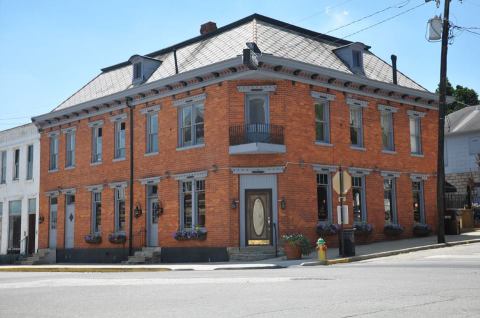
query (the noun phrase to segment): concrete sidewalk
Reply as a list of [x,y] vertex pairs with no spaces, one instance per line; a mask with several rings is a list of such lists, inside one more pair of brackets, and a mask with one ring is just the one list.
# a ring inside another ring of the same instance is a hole
[[[271,269],[284,268],[294,266],[304,266],[325,265],[317,262],[317,256],[316,252],[312,252],[309,256],[299,260],[286,260],[285,257],[281,257],[254,262],[245,263],[241,262],[214,263],[176,264],[136,265],[110,264],[68,264],[40,265],[30,266],[26,265],[10,266],[0,266],[0,271],[13,272],[23,271],[24,272],[149,272],[172,271],[184,271],[239,270],[264,269]],[[480,243],[480,230],[469,232],[460,235],[446,236],[447,244],[436,244],[436,236],[389,241],[386,241],[356,246],[356,256],[347,258],[343,258],[339,256],[338,248],[332,248],[328,250],[328,265],[358,261],[379,257],[383,257],[422,250],[436,248],[441,248],[461,244]]]

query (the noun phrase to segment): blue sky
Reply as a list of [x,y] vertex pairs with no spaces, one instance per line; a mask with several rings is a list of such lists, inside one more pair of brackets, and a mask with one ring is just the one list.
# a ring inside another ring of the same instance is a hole
[[[0,130],[5,129],[29,122],[31,116],[48,112],[98,74],[101,68],[127,60],[132,54],[146,54],[198,35],[200,24],[212,20],[220,27],[253,13],[258,13],[306,28],[324,33],[380,10],[392,7],[379,14],[328,34],[343,37],[423,3],[425,0],[305,0],[285,1],[281,0],[191,1],[158,1],[90,0],[52,1],[0,0]],[[389,62],[391,53],[398,55],[398,69],[428,89],[435,90],[439,79],[440,43],[428,43],[425,39],[427,19],[443,12],[442,7],[438,10],[433,1],[397,18],[351,36],[346,39],[367,43],[375,54]],[[449,50],[448,77],[454,85],[459,84],[473,88],[480,93],[480,29],[473,29],[478,35],[467,32],[457,33]],[[452,0],[451,19],[455,25],[466,27],[480,27],[480,0]]]

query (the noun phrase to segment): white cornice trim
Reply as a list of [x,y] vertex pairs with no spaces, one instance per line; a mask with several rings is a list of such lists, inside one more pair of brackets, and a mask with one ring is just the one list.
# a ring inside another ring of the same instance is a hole
[[125,113],[121,113],[123,114],[120,114],[110,117],[110,121],[112,122],[125,121],[127,119],[128,115]]
[[54,191],[49,191],[45,192],[45,195],[49,197],[54,197],[59,196],[60,192],[59,190],[52,190]]
[[75,132],[76,131],[76,127],[67,127],[69,128],[62,129],[62,133],[65,134],[72,132]]
[[381,171],[381,173],[380,173],[382,177],[387,178],[396,178],[400,177],[401,173],[400,172],[390,171]]
[[155,177],[152,177],[144,178],[137,180],[143,185],[152,185],[159,184],[163,177],[159,176]]
[[276,174],[283,173],[285,168],[284,166],[273,166],[271,167],[239,167],[231,168],[232,173],[235,174]]
[[56,131],[52,131],[48,133],[48,137],[50,137],[59,136],[60,134],[60,130],[54,130]]
[[176,180],[196,179],[203,179],[207,177],[209,171],[205,170],[204,171],[192,172],[180,174],[173,175],[173,178]]
[[124,188],[125,188],[129,185],[128,184],[125,180],[124,182],[117,182],[109,183],[108,186],[113,189]]
[[244,93],[267,92],[272,92],[276,91],[277,86],[275,85],[252,85],[250,86],[237,86],[238,91]]
[[364,107],[368,107],[368,101],[358,100],[360,99],[347,98],[346,100],[346,104],[350,106]]
[[140,110],[140,113],[144,115],[147,114],[154,113],[158,113],[161,109],[161,105],[153,105],[155,106],[148,107]]
[[410,173],[410,177],[412,181],[424,181],[428,179],[429,175],[427,174],[416,174],[412,173],[411,175]]
[[202,93],[202,94],[191,96],[177,100],[174,100],[172,104],[175,107],[185,106],[189,104],[196,103],[202,101],[206,99],[206,93]]
[[98,121],[93,121],[88,123],[88,126],[92,128],[95,127],[99,127],[104,125],[104,121],[102,120],[96,120]]
[[421,118],[425,117],[426,113],[424,112],[415,111],[411,110],[408,110],[407,113],[408,116],[411,117],[417,117]]
[[76,193],[76,189],[74,188],[68,188],[67,189],[63,189],[62,188],[61,193],[67,195],[72,195]]
[[94,185],[86,186],[87,191],[94,192],[98,192],[103,191],[103,184],[97,184],[99,185]]
[[385,111],[389,112],[394,113],[398,112],[398,108],[392,106],[379,104],[378,106],[378,110],[381,111]]
[[365,176],[370,174],[373,170],[374,169],[363,168],[352,167],[348,168],[348,171],[351,175],[356,176]]
[[321,92],[311,91],[311,96],[316,99],[331,101],[335,100],[336,95],[324,93]]
[[338,168],[338,166],[332,165],[313,164],[312,164],[312,166],[313,170],[319,173],[327,173],[336,172]]

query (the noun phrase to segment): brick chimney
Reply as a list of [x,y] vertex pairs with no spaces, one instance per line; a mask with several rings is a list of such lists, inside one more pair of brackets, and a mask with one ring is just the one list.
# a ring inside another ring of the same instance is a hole
[[202,24],[200,30],[200,34],[203,35],[210,33],[217,30],[217,27],[215,22],[213,22],[209,21],[209,22]]

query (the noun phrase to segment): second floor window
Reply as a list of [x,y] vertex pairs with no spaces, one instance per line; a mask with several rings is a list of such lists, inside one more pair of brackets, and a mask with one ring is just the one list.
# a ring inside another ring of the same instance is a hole
[[115,159],[124,159],[126,154],[125,151],[125,146],[126,142],[125,141],[125,136],[126,124],[127,123],[118,121],[119,122],[115,122]]
[[101,192],[92,192],[92,234],[101,232]]
[[349,122],[350,130],[350,137],[351,145],[355,147],[363,147],[363,138],[362,115],[362,107],[350,106],[350,124]]
[[34,151],[34,147],[33,145],[29,145],[27,149],[27,172],[26,179],[28,180],[32,180],[33,178],[33,163]]
[[66,159],[65,166],[68,167],[74,167],[75,165],[75,131],[69,131],[65,133],[66,141]]
[[5,184],[6,182],[7,163],[7,153],[6,151],[2,151],[0,154],[0,162],[1,166],[0,175],[0,184]]
[[92,130],[92,163],[98,163],[102,161],[102,127],[93,127]]
[[383,150],[391,151],[395,151],[394,142],[393,117],[393,113],[390,111],[382,111],[381,114],[381,122],[382,138],[382,142]]
[[316,135],[316,141],[323,143],[330,143],[329,136],[329,106],[328,102],[324,101],[320,101],[315,104],[315,113]]
[[420,154],[422,153],[421,142],[421,134],[420,117],[415,116],[411,116],[409,120],[410,120],[410,135],[411,153],[414,154]]
[[194,105],[185,106],[179,110],[179,119],[180,123],[179,132],[179,146],[182,147],[203,144],[204,142],[204,104],[192,104]]
[[20,149],[15,149],[14,152],[14,162],[13,171],[13,175],[12,179],[14,180],[18,180],[19,179],[20,167]]
[[116,188],[115,191],[115,231],[117,232],[121,231],[125,231],[125,188]]
[[158,152],[158,113],[154,112],[156,113],[147,114],[146,118],[147,122],[146,131],[146,142],[147,140],[146,151],[148,153],[154,153]]
[[58,168],[58,135],[51,135],[50,138],[50,159],[49,170],[57,170]]

